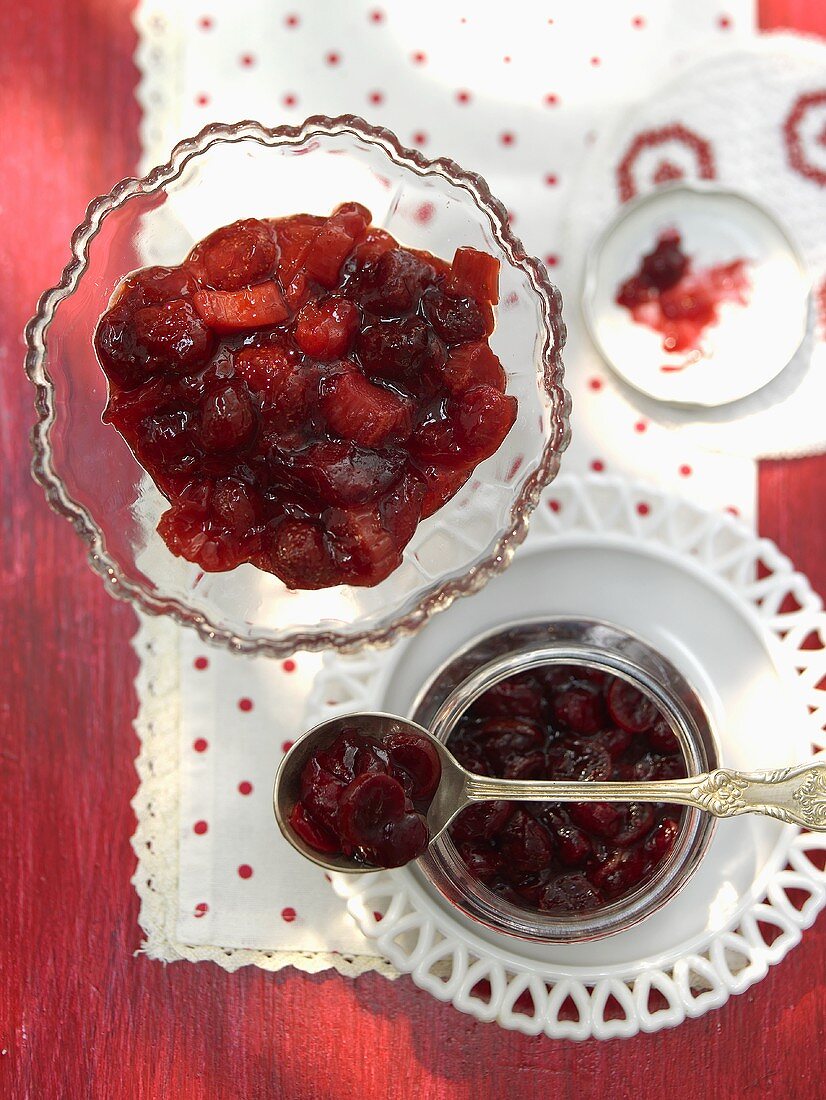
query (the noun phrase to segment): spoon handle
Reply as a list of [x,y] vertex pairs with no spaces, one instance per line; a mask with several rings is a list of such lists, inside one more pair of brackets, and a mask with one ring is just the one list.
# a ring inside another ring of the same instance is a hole
[[652,802],[675,803],[695,807],[719,817],[731,817],[746,813],[758,813],[813,830],[826,832],[826,760],[816,759],[806,764],[772,771],[746,772],[724,769],[676,780],[627,782],[575,782],[504,780],[469,774],[464,787],[468,801],[500,799],[512,801],[601,802]]

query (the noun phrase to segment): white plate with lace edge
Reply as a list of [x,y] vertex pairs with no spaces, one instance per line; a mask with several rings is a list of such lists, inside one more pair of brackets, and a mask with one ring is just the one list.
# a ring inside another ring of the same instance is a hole
[[[559,478],[546,492],[527,539],[511,567],[472,599],[461,600],[412,638],[386,650],[326,659],[309,699],[308,727],[337,713],[379,708],[405,714],[428,675],[465,641],[497,625],[547,613],[600,617],[637,633],[670,658],[697,687],[711,711],[725,765],[751,770],[792,764],[825,747],[826,694],[816,687],[826,673],[826,614],[808,582],[775,547],[726,514],[707,514],[695,505],[648,486],[600,476]],[[490,931],[451,908],[415,867],[365,876],[333,875],[332,884],[375,949],[430,994],[474,1016],[527,1034],[574,1039],[625,1037],[673,1026],[718,1007],[759,980],[800,940],[826,902],[826,834],[809,834],[767,818],[748,816],[721,822],[701,867],[681,892],[660,911],[628,931],[589,944],[553,945],[531,943]]]

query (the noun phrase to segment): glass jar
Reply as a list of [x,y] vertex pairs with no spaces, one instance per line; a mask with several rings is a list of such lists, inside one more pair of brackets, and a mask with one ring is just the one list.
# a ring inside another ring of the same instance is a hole
[[[550,665],[581,665],[627,680],[654,703],[678,739],[687,775],[695,775],[718,766],[718,750],[710,719],[696,690],[669,661],[635,636],[607,623],[569,618],[556,618],[525,622],[497,629],[471,642],[438,669],[415,700],[410,716],[445,743],[468,707],[496,683],[538,667]],[[510,903],[469,874],[447,830],[417,863],[418,872],[468,917],[496,931],[531,940],[559,943],[592,940],[625,930],[661,908],[691,877],[709,846],[717,819],[694,808],[684,808],[673,849],[637,889],[593,911],[560,915],[533,911]]]

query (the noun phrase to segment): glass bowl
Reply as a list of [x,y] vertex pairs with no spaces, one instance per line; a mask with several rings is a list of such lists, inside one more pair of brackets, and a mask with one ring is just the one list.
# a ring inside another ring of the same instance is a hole
[[[410,717],[446,743],[461,716],[474,701],[497,682],[531,669],[548,665],[582,665],[627,680],[652,700],[677,736],[689,776],[706,772],[718,766],[718,747],[709,715],[696,690],[671,663],[635,636],[608,623],[563,617],[503,626],[468,644],[433,674],[411,709]],[[415,864],[416,871],[465,916],[500,933],[546,943],[567,943],[593,940],[628,929],[661,908],[687,883],[706,853],[716,826],[716,818],[693,807],[683,807],[674,847],[650,877],[631,892],[595,910],[562,916],[529,910],[505,900],[469,874],[448,833],[443,834]]]
[[[210,126],[176,146],[169,161],[141,179],[127,178],[93,202],[72,238],[72,257],[58,285],[44,294],[27,329],[26,371],[37,389],[33,471],[54,509],[71,520],[88,547],[90,563],[115,595],[132,601],[144,612],[169,615],[210,641],[243,652],[282,656],[299,649],[353,651],[366,644],[387,644],[418,627],[458,596],[470,594],[507,566],[522,539],[542,488],[555,476],[569,437],[569,398],[563,386],[561,299],[540,261],[530,258],[508,228],[506,211],[481,178],[446,159],[431,161],[399,144],[394,135],[352,116],[329,118],[314,116],[300,126],[269,129],[253,121]],[[478,467],[468,483],[445,507],[420,525],[398,569],[376,588],[341,587],[315,592],[291,592],[276,577],[246,564],[230,572],[207,574],[169,552],[155,528],[166,503],[118,433],[101,421],[108,388],[92,347],[92,332],[120,278],[137,266],[180,263],[194,243],[215,228],[244,217],[276,217],[298,212],[326,213],[348,199],[361,202],[373,211],[374,221],[403,243],[451,259],[457,245],[470,245],[494,254],[501,262],[501,300],[491,344],[508,373],[508,390],[519,402],[518,420],[497,453]]]

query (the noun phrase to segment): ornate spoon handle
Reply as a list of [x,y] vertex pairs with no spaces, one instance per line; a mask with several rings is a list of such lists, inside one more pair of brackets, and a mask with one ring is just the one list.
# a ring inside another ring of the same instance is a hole
[[826,761],[818,758],[806,764],[772,771],[746,772],[722,769],[687,778],[662,781],[620,782],[571,782],[502,780],[473,775],[465,781],[465,796],[470,801],[483,801],[492,799],[571,802],[667,802],[692,806],[718,817],[731,817],[746,813],[759,813],[816,831],[826,831]]

